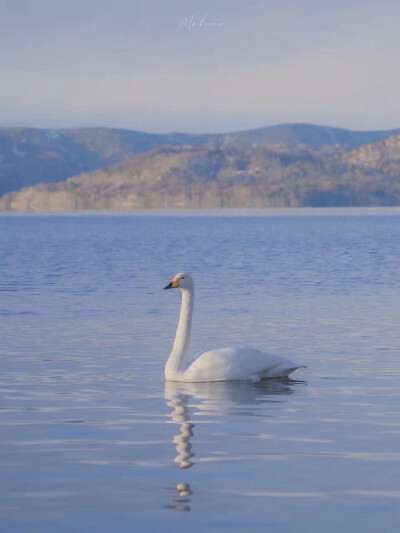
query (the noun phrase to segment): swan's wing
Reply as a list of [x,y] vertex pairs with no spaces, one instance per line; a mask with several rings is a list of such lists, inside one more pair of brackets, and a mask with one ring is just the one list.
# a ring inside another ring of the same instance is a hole
[[190,360],[190,362],[192,362],[204,353],[206,352],[201,351],[191,357]]
[[233,346],[209,351],[198,354],[192,360],[189,366],[185,372],[185,376],[188,380],[195,381],[219,381],[232,380],[253,379],[256,375],[261,378],[274,377],[283,377],[301,366],[288,360],[276,355],[266,353],[254,348],[246,346]]

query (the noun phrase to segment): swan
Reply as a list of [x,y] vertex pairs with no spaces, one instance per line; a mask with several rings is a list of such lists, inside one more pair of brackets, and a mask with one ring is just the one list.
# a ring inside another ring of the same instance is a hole
[[179,320],[173,347],[165,366],[165,377],[167,381],[188,382],[207,382],[249,380],[253,382],[257,382],[265,378],[287,377],[290,373],[299,368],[303,367],[279,356],[269,354],[248,346],[233,346],[202,352],[196,355],[189,361],[189,349],[194,299],[194,281],[192,276],[185,272],[179,272],[164,289],[180,289],[182,293],[181,307]]

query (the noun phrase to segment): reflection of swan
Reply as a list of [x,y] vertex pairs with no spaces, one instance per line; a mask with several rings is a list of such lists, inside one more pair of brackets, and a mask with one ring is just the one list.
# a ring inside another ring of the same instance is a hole
[[[191,440],[194,436],[193,428],[195,428],[189,407],[193,408],[204,415],[219,416],[224,418],[231,413],[235,416],[252,416],[260,407],[261,401],[272,402],[275,406],[277,402],[286,402],[285,398],[295,392],[294,386],[302,385],[303,383],[288,379],[281,380],[269,380],[256,385],[246,382],[183,383],[167,381],[165,385],[165,397],[168,406],[173,409],[170,415],[172,422],[180,425],[180,433],[173,438],[178,453],[174,460],[182,469],[186,469],[194,465]],[[190,505],[193,493],[193,486],[185,482],[180,482],[172,490],[173,495],[167,507],[171,509],[182,511],[191,511]]]
[[182,301],[179,321],[173,348],[165,367],[165,376],[168,381],[199,382],[249,380],[256,382],[264,378],[286,377],[292,372],[301,366],[278,356],[261,352],[260,350],[245,346],[235,346],[212,350],[198,354],[188,363],[190,338],[194,298],[194,282],[192,276],[187,273],[179,273],[174,278],[164,289],[180,288],[182,292]]
[[168,508],[180,511],[190,511],[191,509],[189,504],[191,500],[189,499],[192,494],[192,490],[191,492],[190,484],[186,483],[178,483],[174,492],[176,491],[179,494],[174,496],[170,501]]
[[[168,406],[173,408],[170,421],[180,426],[180,431],[173,439],[178,453],[174,460],[183,469],[193,466],[192,439],[194,435],[193,429],[195,425],[190,411],[194,409],[196,413],[208,414],[213,417],[218,416],[226,418],[226,415],[232,414],[236,417],[252,415],[259,410],[262,401],[275,404],[285,402],[285,398],[295,392],[294,386],[302,385],[304,383],[288,379],[281,380],[269,380],[256,385],[247,382],[237,383],[230,382],[208,383],[191,383],[165,382],[165,398]],[[203,416],[202,422],[206,421]]]
[[[190,460],[194,455],[191,451],[192,446],[191,439],[194,435],[193,431],[194,425],[190,420],[190,414],[188,408],[189,395],[185,394],[180,394],[176,389],[168,391],[166,388],[165,395],[168,406],[174,408],[171,414],[172,422],[180,425],[180,431],[173,439],[174,444],[176,444],[176,450],[178,453],[173,461],[179,464],[180,469],[185,469],[190,468],[194,463]],[[189,484],[184,482],[179,482],[174,490],[174,496],[170,501],[168,508],[183,511],[190,511],[190,498],[192,491]]]
[[[166,381],[165,386],[165,397],[168,406],[173,407],[171,415],[172,422],[181,424],[181,438],[188,430],[182,426],[191,423],[191,429],[195,426],[191,412],[194,408],[196,412],[205,412],[213,416],[232,414],[239,416],[253,414],[264,402],[273,404],[285,402],[286,397],[293,394],[298,386],[303,386],[305,382],[297,381],[287,378],[279,380],[266,380],[256,384],[243,381],[238,383],[232,382],[188,383]],[[191,447],[190,442],[193,432],[186,444]],[[173,440],[176,442],[177,436]]]
[[180,425],[180,433],[174,437],[173,441],[176,445],[176,449],[178,453],[174,460],[179,464],[180,468],[190,468],[193,464],[190,459],[194,456],[191,452],[191,438],[193,435],[194,424],[190,422],[190,416],[188,408],[188,396],[183,394],[173,394],[169,397],[166,392],[167,404],[168,406],[173,407],[172,418],[172,422],[176,423]]

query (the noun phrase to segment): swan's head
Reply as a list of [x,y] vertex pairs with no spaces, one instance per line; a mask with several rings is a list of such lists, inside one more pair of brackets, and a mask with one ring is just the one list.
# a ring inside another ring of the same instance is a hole
[[192,277],[189,273],[185,272],[181,272],[177,274],[176,274],[170,283],[164,287],[164,290],[169,289],[179,288],[182,289],[190,289],[194,287],[194,281]]

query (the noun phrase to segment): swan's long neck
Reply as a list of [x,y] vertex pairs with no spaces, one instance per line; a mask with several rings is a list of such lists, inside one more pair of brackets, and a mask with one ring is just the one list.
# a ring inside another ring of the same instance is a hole
[[182,297],[179,321],[172,351],[167,361],[165,368],[165,374],[167,378],[173,378],[174,374],[177,374],[181,372],[185,369],[189,356],[189,349],[194,299],[194,288],[189,289],[182,289]]

